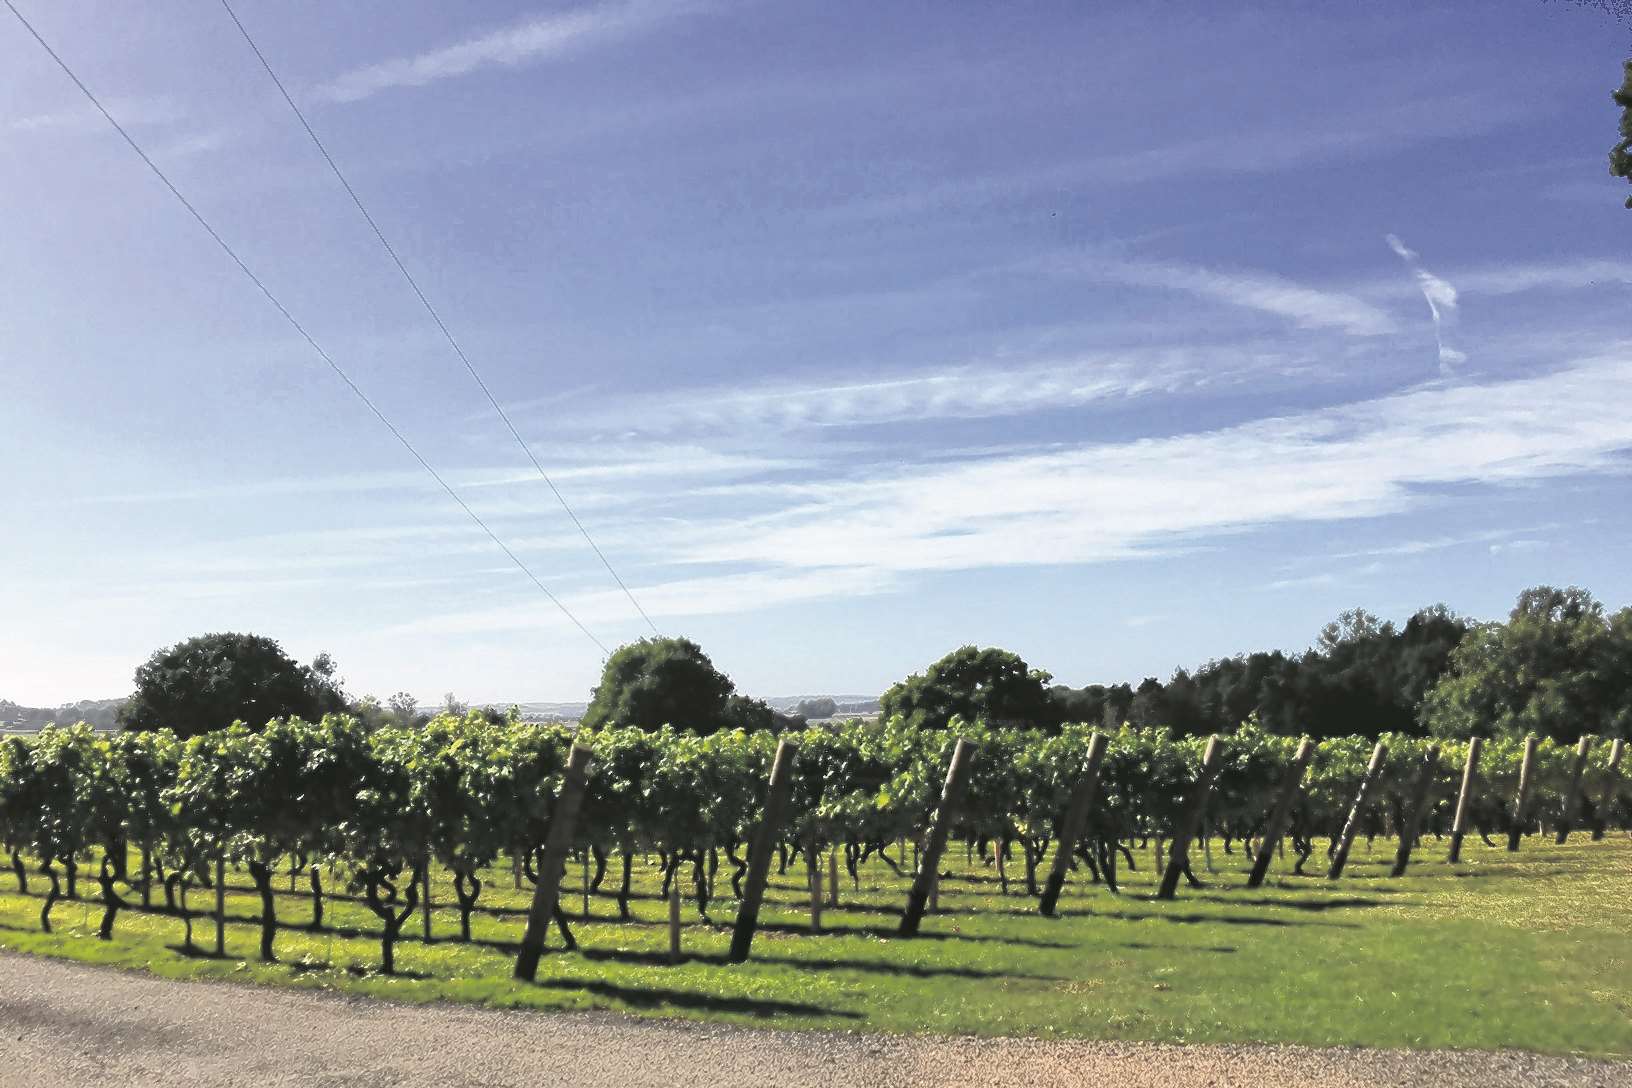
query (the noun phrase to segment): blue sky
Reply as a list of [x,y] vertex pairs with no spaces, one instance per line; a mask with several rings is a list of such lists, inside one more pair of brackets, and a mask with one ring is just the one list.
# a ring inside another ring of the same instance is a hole
[[[662,630],[694,636],[749,693],[874,692],[963,642],[1005,645],[1071,684],[1131,679],[1258,647],[1307,647],[1323,621],[1356,604],[1396,619],[1437,600],[1480,618],[1501,615],[1527,584],[1576,582],[1615,605],[1631,601],[1632,218],[1605,166],[1627,29],[1580,5],[938,5],[243,3],[238,12],[541,460]],[[15,22],[0,12],[0,622],[0,695],[30,704],[121,693],[152,649],[209,629],[268,633],[301,658],[332,651],[352,691],[521,700],[585,698],[601,656],[448,500],[227,261]],[[217,4],[17,4],[292,311],[545,582],[609,645],[645,630],[456,361]]]

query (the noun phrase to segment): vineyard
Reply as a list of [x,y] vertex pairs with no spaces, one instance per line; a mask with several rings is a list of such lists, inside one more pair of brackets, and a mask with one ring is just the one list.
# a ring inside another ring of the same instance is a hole
[[[1247,729],[1219,740],[1209,765],[1208,740],[1128,728],[1104,735],[1099,751],[1087,726],[1048,732],[964,726],[943,732],[880,722],[817,727],[783,735],[606,729],[587,736],[556,726],[438,717],[425,728],[365,730],[347,716],[229,729],[179,742],[165,732],[100,735],[80,726],[0,741],[0,836],[13,876],[0,929],[18,930],[24,902],[40,935],[60,923],[65,899],[86,905],[82,934],[115,943],[126,925],[150,935],[168,924],[175,960],[226,955],[226,930],[253,933],[252,953],[234,936],[236,956],[269,962],[310,957],[314,935],[375,944],[374,972],[394,972],[399,949],[475,946],[485,975],[518,945],[533,884],[548,875],[546,855],[575,740],[594,754],[565,850],[573,858],[553,912],[560,940],[590,958],[638,955],[645,978],[684,970],[663,953],[662,923],[686,901],[686,948],[673,961],[704,961],[713,972],[745,972],[720,947],[743,903],[779,740],[791,751],[785,806],[770,838],[764,930],[772,962],[800,935],[897,942],[914,890],[928,894],[922,945],[975,939],[976,920],[1001,927],[1022,914],[1056,930],[1067,922],[1043,917],[1051,872],[1064,874],[1072,907],[1084,894],[1125,922],[1168,893],[1216,909],[1219,885],[1240,886],[1256,868],[1325,892],[1348,834],[1356,851],[1343,885],[1371,888],[1420,834],[1416,866],[1459,872],[1426,843],[1454,833],[1469,745],[1384,736],[1380,761],[1369,738],[1332,738],[1315,746],[1298,774],[1299,740]],[[1483,742],[1461,821],[1484,871],[1524,834],[1580,843],[1628,823],[1618,743],[1534,744],[1526,776],[1524,740]],[[968,754],[966,779],[949,821],[941,820],[943,784],[960,737]],[[1275,886],[1238,901],[1267,931],[1283,925]],[[924,881],[923,862],[940,824],[947,847]],[[1062,832],[1073,841],[1058,867]]]

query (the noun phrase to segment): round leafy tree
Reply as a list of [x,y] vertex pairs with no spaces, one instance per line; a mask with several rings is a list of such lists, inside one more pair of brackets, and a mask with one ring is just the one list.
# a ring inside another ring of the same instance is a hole
[[344,710],[345,698],[333,676],[334,666],[326,653],[309,666],[302,666],[287,656],[275,640],[251,634],[217,633],[192,638],[154,653],[135,673],[136,692],[122,710],[121,722],[127,729],[146,730],[169,728],[183,739],[242,721],[256,730],[275,718],[297,717],[317,721],[326,713]]
[[609,658],[582,721],[585,728],[597,728],[611,723],[651,730],[666,724],[707,734],[729,721],[735,684],[719,670],[697,644],[686,638],[646,638],[621,647]]
[[973,721],[982,720],[996,726],[1056,726],[1059,718],[1049,690],[1050,673],[1030,667],[1017,654],[996,648],[978,648],[972,645],[959,648],[931,665],[924,673],[915,674],[892,686],[881,698],[881,709],[885,717],[900,716],[914,726],[943,729],[955,715]]

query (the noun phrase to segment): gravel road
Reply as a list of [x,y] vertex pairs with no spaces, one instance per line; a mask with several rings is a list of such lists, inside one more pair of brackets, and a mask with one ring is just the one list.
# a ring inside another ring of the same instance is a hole
[[407,1006],[323,994],[214,983],[184,983],[40,958],[0,953],[0,1087],[150,1085],[286,1085],[583,1086],[587,1088],[786,1086],[991,1086],[1102,1085],[1117,1088],[1403,1086],[1632,1086],[1632,1066],[1517,1054],[1375,1051],[1267,1046],[1170,1046],[783,1032],[625,1018],[609,1014],[507,1012],[451,1005]]

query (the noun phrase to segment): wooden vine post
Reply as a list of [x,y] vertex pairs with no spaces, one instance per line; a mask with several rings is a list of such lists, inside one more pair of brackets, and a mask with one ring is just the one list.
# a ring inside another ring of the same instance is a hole
[[1055,856],[1038,908],[1043,916],[1055,916],[1058,901],[1070,868],[1076,845],[1084,830],[1095,800],[1107,739],[1104,734],[1095,731],[1090,738],[1084,769],[1074,784],[1065,815],[1058,831]]
[[836,846],[829,854],[828,863],[828,895],[827,906],[836,910],[839,906],[839,860]]
[[1613,741],[1606,773],[1606,778],[1591,837],[1595,841],[1603,840],[1612,808],[1616,800],[1619,786],[1620,765],[1624,752],[1624,741],[1618,738]]
[[1477,777],[1483,742],[1482,738],[1475,736],[1470,739],[1453,826],[1448,861],[1452,864],[1459,864],[1462,845],[1470,818],[1473,801],[1473,788]]
[[1293,805],[1302,788],[1303,779],[1316,747],[1311,738],[1303,737],[1283,777],[1275,805],[1264,828],[1247,884],[1248,889],[1261,887],[1280,841]]
[[1328,879],[1338,879],[1344,870],[1351,847],[1359,826],[1370,791],[1380,775],[1387,756],[1387,746],[1379,741],[1375,746],[1367,769],[1360,782],[1350,814],[1342,831],[1327,874]]
[[1532,734],[1526,737],[1519,781],[1510,828],[1507,848],[1510,853],[1518,851],[1526,822],[1534,776],[1534,765],[1538,739]]
[[953,752],[941,799],[919,862],[899,929],[900,935],[909,937],[917,934],[934,885],[938,877],[938,868],[951,830],[958,817],[967,784],[969,766],[976,747],[966,738],[958,738]]
[[670,894],[668,898],[668,916],[667,920],[669,943],[669,964],[678,964],[682,961],[681,940],[681,915],[680,880],[676,879],[671,882]]
[[1169,900],[1175,898],[1178,882],[1184,871],[1190,843],[1197,833],[1203,814],[1207,798],[1217,774],[1223,745],[1216,733],[1209,739],[1196,780],[1187,798],[1169,848],[1167,865],[1156,898]]
[[558,894],[573,838],[578,812],[581,806],[593,753],[588,747],[574,743],[569,754],[564,781],[551,816],[548,833],[520,950],[515,964],[514,977],[529,982],[534,980],[552,915],[558,908]]
[[1390,876],[1401,877],[1407,870],[1415,843],[1420,831],[1426,811],[1430,806],[1430,793],[1438,773],[1440,749],[1438,745],[1431,745],[1426,749],[1413,791],[1410,810],[1406,818],[1405,826],[1399,829],[1399,840],[1394,864]]
[[752,843],[743,895],[739,908],[728,958],[733,963],[745,962],[749,955],[771,863],[792,785],[793,766],[798,746],[785,738],[778,743],[768,785],[762,823]]
[[1565,799],[1562,820],[1557,830],[1555,844],[1562,845],[1567,841],[1572,825],[1577,818],[1581,804],[1582,784],[1586,767],[1590,757],[1591,749],[1594,738],[1590,735],[1584,735],[1579,739],[1569,787]]
[[426,945],[432,942],[432,877],[431,873],[432,861],[428,851],[423,858],[423,872],[421,901],[423,938]]
[[822,928],[822,877],[815,835],[812,831],[808,845],[806,870],[811,919],[811,928],[813,932],[820,932]]
[[225,957],[225,868],[224,857],[217,856],[215,870],[215,956]]

